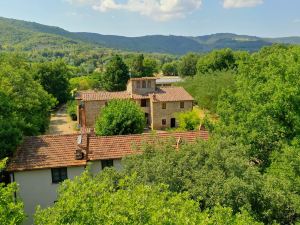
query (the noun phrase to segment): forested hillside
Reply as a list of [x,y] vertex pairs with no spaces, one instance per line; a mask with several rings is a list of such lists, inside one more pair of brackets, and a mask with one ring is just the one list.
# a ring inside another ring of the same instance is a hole
[[[222,34],[195,37],[151,36],[132,38],[85,33],[72,33],[59,28],[21,21],[0,18],[0,194],[0,224],[21,224],[25,217],[22,200],[13,198],[19,187],[15,183],[4,185],[5,163],[13,155],[25,136],[42,135],[48,129],[51,112],[63,104],[67,104],[70,116],[76,117],[75,93],[82,90],[124,91],[129,77],[158,76],[180,76],[183,80],[176,85],[184,87],[195,99],[195,110],[177,115],[180,131],[198,130],[200,125],[209,131],[209,140],[192,143],[180,142],[174,150],[174,139],[147,143],[139,148],[141,154],[128,156],[122,160],[123,170],[119,171],[107,167],[95,177],[88,170],[74,180],[67,180],[60,184],[58,200],[48,208],[36,207],[35,224],[152,224],[202,224],[221,225],[300,224],[300,45],[275,44],[264,47],[255,53],[251,52],[274,42],[299,43],[299,38],[262,39],[257,37]],[[136,104],[120,100],[107,106],[96,130],[96,135],[130,134],[143,132],[144,114]],[[130,52],[121,49],[173,53],[178,55]],[[199,117],[199,111],[204,112],[205,116]],[[137,121],[133,126],[126,121]]]
[[83,33],[69,32],[58,27],[48,26],[36,23],[4,18],[0,18],[0,45],[2,50],[15,50],[13,49],[26,50],[57,49],[74,49],[106,48],[111,48],[126,51],[135,51],[172,54],[181,55],[190,52],[207,52],[215,49],[230,48],[234,50],[243,50],[252,52],[260,49],[261,47],[270,45],[273,43],[300,44],[300,37],[274,38],[261,38],[253,36],[239,35],[225,33],[194,37],[184,36],[176,36],[172,35],[168,36],[158,35],[154,35],[138,37],[129,37],[110,35],[105,35],[94,33]]

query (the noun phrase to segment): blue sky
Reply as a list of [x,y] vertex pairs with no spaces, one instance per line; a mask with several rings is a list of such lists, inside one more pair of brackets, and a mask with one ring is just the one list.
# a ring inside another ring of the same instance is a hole
[[5,17],[37,22],[42,24],[58,26],[70,31],[82,31],[130,36],[137,36],[153,34],[176,35],[190,35],[194,36],[225,32],[241,34],[255,35],[265,37],[294,36],[300,36],[300,0],[0,0],[0,16]]

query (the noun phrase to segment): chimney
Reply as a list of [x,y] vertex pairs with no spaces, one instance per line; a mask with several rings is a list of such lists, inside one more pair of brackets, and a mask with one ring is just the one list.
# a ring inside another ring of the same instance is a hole
[[77,150],[76,148],[75,157],[76,160],[80,160],[84,159],[84,154],[82,149],[78,148]]
[[80,135],[77,138],[77,147],[75,151],[75,158],[76,160],[80,160],[84,159],[88,160],[88,156],[89,150],[88,152],[89,144],[89,138],[90,134],[86,134],[85,131],[81,131]]
[[90,128],[90,136],[96,136],[95,133],[95,129],[94,128]]
[[82,134],[80,134],[77,138],[77,145],[81,145],[82,143]]
[[82,148],[82,144],[83,140],[82,139],[83,137],[81,133],[77,138],[77,148],[75,152],[75,159],[78,160],[82,160],[84,158],[84,154]]

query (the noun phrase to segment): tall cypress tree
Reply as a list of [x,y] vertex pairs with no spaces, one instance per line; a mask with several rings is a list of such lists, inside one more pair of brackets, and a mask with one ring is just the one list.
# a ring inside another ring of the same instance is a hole
[[115,55],[111,60],[106,67],[106,69],[102,77],[102,85],[105,90],[110,91],[120,91],[125,90],[127,81],[128,81],[129,77],[129,73],[127,65],[123,62],[122,58],[118,55]]

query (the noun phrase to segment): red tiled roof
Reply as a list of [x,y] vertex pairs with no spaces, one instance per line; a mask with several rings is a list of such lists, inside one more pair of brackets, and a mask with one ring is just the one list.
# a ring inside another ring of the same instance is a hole
[[44,168],[48,168],[76,166],[81,166],[86,164],[86,160],[75,160],[75,152],[77,148],[77,140],[78,134],[73,134],[71,135],[48,135],[42,136],[26,137],[14,156],[9,162],[8,167],[8,171],[18,171],[40,169]]
[[116,99],[130,99],[131,97],[130,93],[126,91],[119,92],[115,92],[97,91],[98,92],[92,91],[82,91],[84,92],[80,92],[78,97],[76,98],[79,99],[80,99],[84,101],[96,101]]
[[155,96],[153,100],[154,102],[158,102],[177,101],[192,101],[194,100],[192,96],[182,87],[165,87],[157,90],[157,92],[155,92]]
[[[77,139],[79,134],[72,134],[70,135],[57,135],[55,136],[49,135],[33,137],[26,137],[14,156],[9,162],[7,170],[10,171],[19,171],[40,169],[62,167],[81,166],[85,166],[87,162],[87,159],[79,160],[75,160],[75,152],[78,148]],[[83,146],[89,146],[88,153],[88,160],[118,159],[130,154],[134,153],[134,147],[138,147],[145,142],[161,139],[166,139],[172,137],[178,139],[179,137],[190,142],[195,141],[197,138],[208,139],[208,131],[198,131],[196,132],[183,132],[151,134],[131,135],[102,137],[91,136],[88,138],[89,144],[87,145],[87,137],[83,138]]]
[[[206,140],[208,139],[208,131],[195,131],[193,132],[183,132],[167,133],[151,134],[127,135],[99,137],[95,136],[90,138],[89,143],[89,156],[90,160],[115,159],[122,158],[127,155],[135,153],[143,143],[152,143],[158,140],[168,140],[173,138],[177,139],[180,138],[188,142],[192,142],[199,138]],[[174,144],[175,146],[176,142],[175,140]]]
[[159,101],[163,102],[164,101],[191,101],[195,100],[193,98],[184,88],[180,87],[166,87],[164,88],[159,88],[153,93],[143,94],[145,95],[133,94],[131,95],[130,93],[126,91],[119,92],[115,92],[97,91],[99,92],[91,91],[87,91],[79,92],[79,96],[75,99],[79,99],[83,101],[103,101],[115,99],[148,99],[153,96],[154,93],[155,95],[154,101],[156,102]]

